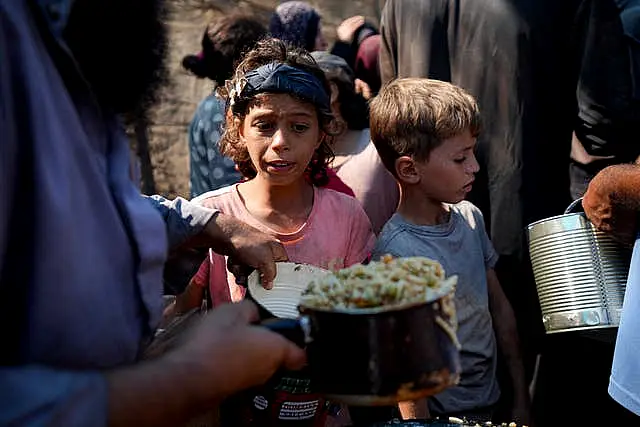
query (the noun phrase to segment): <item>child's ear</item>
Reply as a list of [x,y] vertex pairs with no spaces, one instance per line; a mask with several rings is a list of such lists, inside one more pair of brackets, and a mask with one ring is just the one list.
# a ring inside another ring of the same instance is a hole
[[233,120],[234,125],[238,131],[238,134],[240,138],[241,142],[245,143],[243,120],[237,117],[236,116]]
[[419,182],[420,178],[418,172],[416,168],[415,161],[411,157],[407,156],[402,156],[395,160],[395,164],[396,174],[399,180],[408,184],[415,184]]

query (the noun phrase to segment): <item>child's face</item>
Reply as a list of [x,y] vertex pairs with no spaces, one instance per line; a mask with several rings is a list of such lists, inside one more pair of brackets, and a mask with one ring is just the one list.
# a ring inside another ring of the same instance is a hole
[[246,146],[251,159],[258,176],[267,180],[275,185],[287,185],[304,178],[304,173],[321,141],[322,136],[315,107],[311,104],[300,101],[287,94],[263,94],[259,101],[250,108],[240,127],[240,139]]
[[476,140],[468,130],[466,132],[443,141],[438,147],[432,150],[428,160],[423,162],[415,162],[416,172],[419,177],[419,185],[428,197],[439,202],[456,203],[462,201],[471,190],[475,174],[480,168],[474,154]]

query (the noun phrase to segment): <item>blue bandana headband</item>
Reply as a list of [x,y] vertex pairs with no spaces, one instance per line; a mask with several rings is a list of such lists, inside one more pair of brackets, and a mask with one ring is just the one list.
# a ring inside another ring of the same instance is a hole
[[229,104],[232,110],[239,100],[250,98],[260,93],[283,93],[291,95],[313,104],[319,109],[322,114],[331,114],[330,99],[320,80],[311,74],[297,68],[281,63],[270,63],[248,72],[244,77],[227,88],[229,96]]

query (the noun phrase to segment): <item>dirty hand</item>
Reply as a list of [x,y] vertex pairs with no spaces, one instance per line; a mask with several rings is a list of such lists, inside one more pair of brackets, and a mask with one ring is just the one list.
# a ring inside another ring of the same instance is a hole
[[202,398],[210,400],[220,399],[249,388],[263,384],[280,368],[295,370],[303,367],[307,363],[304,351],[283,337],[265,328],[251,324],[259,319],[257,306],[249,301],[239,303],[222,305],[208,313],[188,334],[184,343],[168,356],[174,364],[186,370],[184,374],[190,378],[197,394]]
[[229,256],[228,265],[229,271],[233,273],[239,283],[246,283],[246,277],[254,268],[260,271],[262,285],[267,289],[271,288],[276,275],[276,262],[287,261],[288,257],[283,246],[277,239],[254,228],[231,216],[219,213],[206,225],[206,231],[213,243],[211,247],[218,253]]
[[337,39],[345,43],[351,43],[353,39],[355,33],[361,26],[365,24],[365,20],[364,16],[358,15],[345,19],[337,28]]
[[638,216],[640,208],[640,166],[628,164],[621,164],[607,167],[598,173],[590,182],[582,202],[585,213],[588,218],[598,229],[609,233],[622,244],[632,245],[635,240],[638,224]]

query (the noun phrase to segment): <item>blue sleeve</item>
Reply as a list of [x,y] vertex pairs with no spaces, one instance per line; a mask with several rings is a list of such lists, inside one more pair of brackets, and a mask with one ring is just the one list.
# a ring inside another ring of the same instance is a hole
[[[107,425],[107,387],[105,378],[97,372],[79,372],[53,370],[37,366],[2,366],[0,370],[0,426],[28,426],[101,427]],[[27,82],[22,76],[25,61],[21,54],[22,43],[31,43],[22,30],[28,27],[26,2],[0,2],[0,82],[0,190],[5,202],[0,204],[0,263],[4,261],[12,225],[10,221],[13,195],[25,185],[19,181],[19,148],[29,149],[28,123],[23,115]]]
[[206,224],[207,224],[218,211],[196,205],[178,196],[175,200],[169,200],[157,195],[145,196],[161,214],[166,225],[169,244],[170,249],[183,243],[190,238],[200,233]]
[[107,425],[108,415],[108,389],[105,377],[98,372],[60,371],[37,366],[25,366],[27,367],[0,368],[0,426],[49,426],[72,427],[102,427]]

